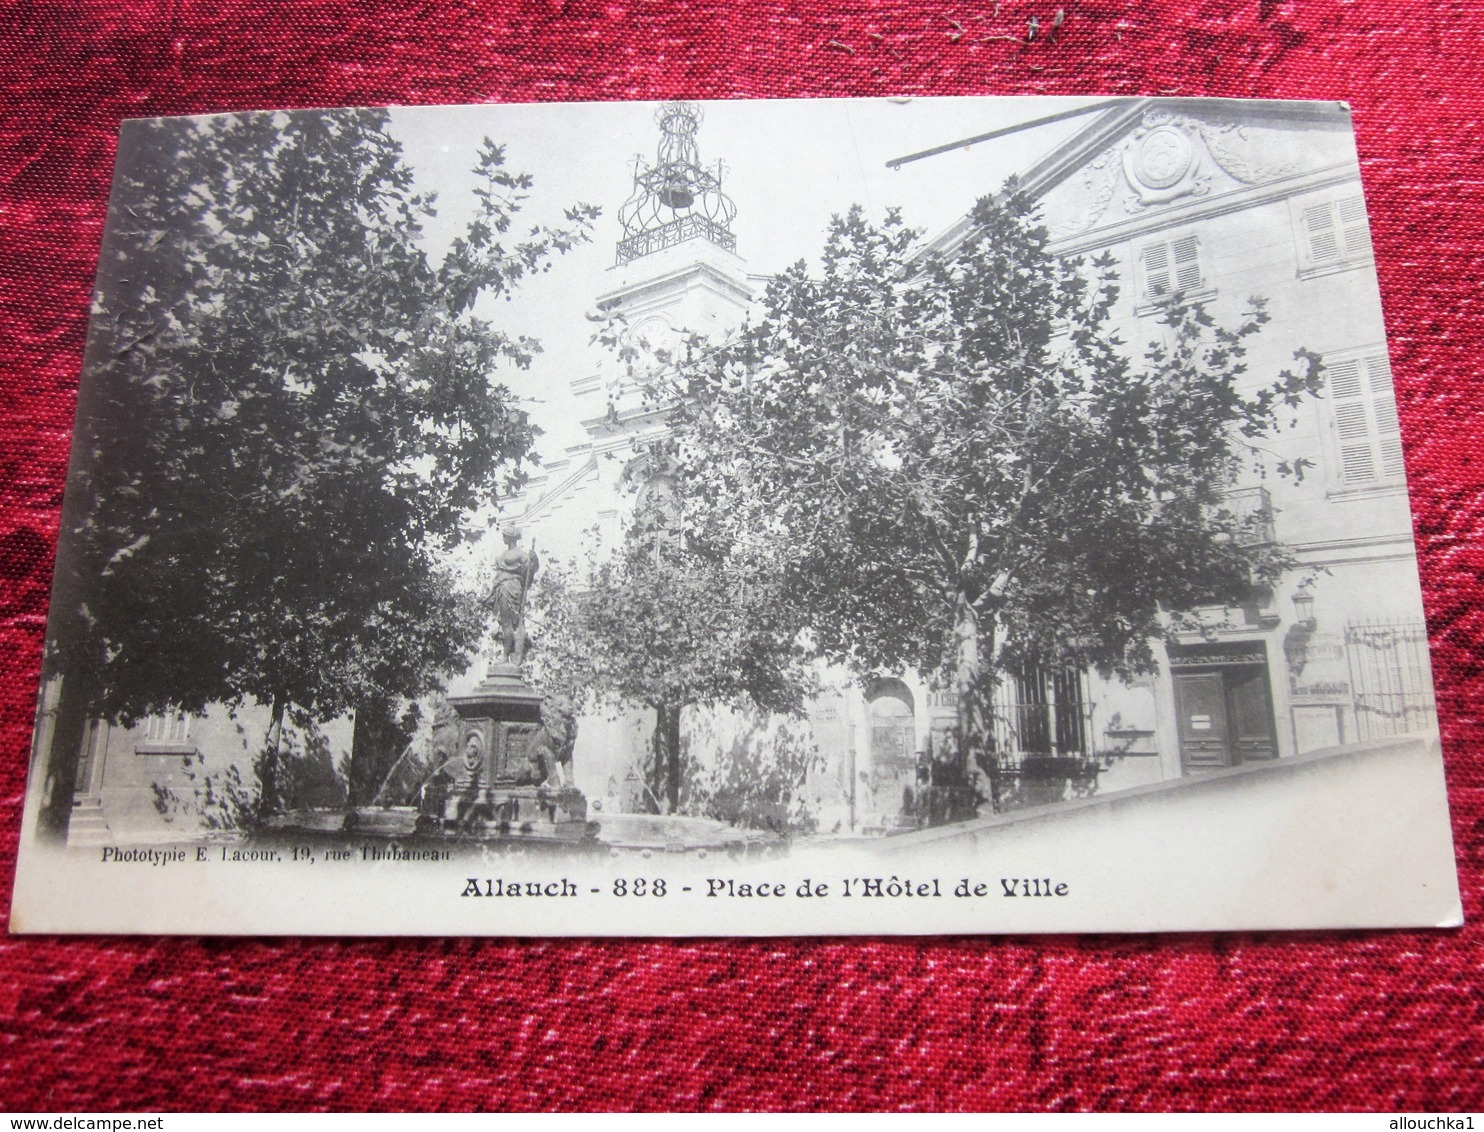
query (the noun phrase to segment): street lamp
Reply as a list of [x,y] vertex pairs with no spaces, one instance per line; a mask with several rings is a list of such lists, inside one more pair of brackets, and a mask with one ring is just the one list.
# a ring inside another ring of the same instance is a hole
[[1304,629],[1312,631],[1317,623],[1314,616],[1314,600],[1312,594],[1307,588],[1300,588],[1294,594],[1292,599],[1294,606],[1297,624]]

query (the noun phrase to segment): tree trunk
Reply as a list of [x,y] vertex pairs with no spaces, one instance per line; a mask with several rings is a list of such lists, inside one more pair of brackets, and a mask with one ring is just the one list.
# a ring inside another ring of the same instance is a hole
[[651,737],[651,754],[647,769],[646,809],[651,813],[660,814],[664,812],[665,783],[667,757],[662,736],[663,730],[660,722],[662,709],[656,708],[656,721]]
[[669,753],[669,764],[667,800],[670,814],[678,813],[679,807],[682,775],[681,769],[680,708],[678,705],[670,709],[666,725],[666,741]]
[[39,838],[56,843],[65,843],[70,822],[81,750],[92,714],[94,689],[80,674],[63,677],[50,744],[45,756],[45,768],[37,831]]
[[681,781],[680,728],[680,706],[667,704],[656,707],[656,720],[653,743],[654,760],[653,779],[653,794],[657,807],[670,814],[678,813]]
[[[957,669],[956,673],[958,753],[962,781],[967,785],[973,781],[972,768],[978,764],[989,780],[992,811],[1000,812],[1002,789],[998,752],[994,749],[992,730],[992,699],[993,683],[983,664],[984,636],[978,615],[967,598],[961,595],[956,613]],[[993,633],[991,629],[988,644],[993,650]]]
[[281,805],[280,790],[280,753],[283,721],[286,705],[283,696],[274,696],[269,727],[266,735],[264,748],[259,765],[260,794],[259,799],[259,817],[264,818],[278,811]]

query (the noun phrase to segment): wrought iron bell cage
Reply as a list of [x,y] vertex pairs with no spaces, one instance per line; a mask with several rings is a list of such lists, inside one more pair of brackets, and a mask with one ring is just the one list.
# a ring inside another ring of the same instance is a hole
[[696,138],[703,116],[701,106],[690,102],[666,102],[656,114],[660,138],[655,161],[647,166],[642,157],[635,156],[633,193],[618,212],[624,235],[617,245],[617,263],[621,265],[699,236],[728,251],[736,251],[736,240],[730,226],[736,214],[735,204],[722,189],[723,166],[719,161],[713,169],[701,165]]

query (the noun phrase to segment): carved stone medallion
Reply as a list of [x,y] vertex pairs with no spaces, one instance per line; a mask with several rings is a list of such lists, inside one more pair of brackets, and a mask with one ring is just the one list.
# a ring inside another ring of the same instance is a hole
[[1201,196],[1210,191],[1210,177],[1201,174],[1199,155],[1194,137],[1183,121],[1150,121],[1146,118],[1146,126],[1135,132],[1123,154],[1124,173],[1132,192],[1128,203],[1134,210],[1175,200],[1188,195]]
[[1174,126],[1164,125],[1151,130],[1139,141],[1133,153],[1132,167],[1136,179],[1146,187],[1156,190],[1167,190],[1178,184],[1188,173],[1194,158],[1194,147],[1189,136]]

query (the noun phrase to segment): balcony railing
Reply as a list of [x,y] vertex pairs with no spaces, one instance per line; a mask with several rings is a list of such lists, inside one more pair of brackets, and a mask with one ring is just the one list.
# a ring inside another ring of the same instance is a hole
[[1243,546],[1258,546],[1269,545],[1276,541],[1273,520],[1274,514],[1269,494],[1261,485],[1228,490],[1223,497],[1222,509],[1231,512],[1237,520],[1236,542]]
[[653,229],[639,232],[624,239],[617,246],[617,264],[621,266],[634,260],[694,238],[703,237],[727,251],[736,251],[736,236],[727,228],[703,216],[686,215]]

